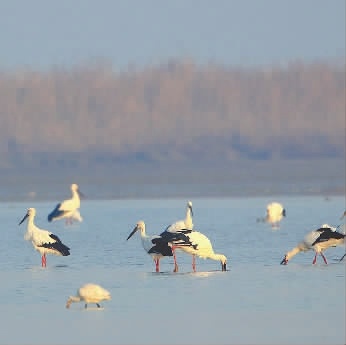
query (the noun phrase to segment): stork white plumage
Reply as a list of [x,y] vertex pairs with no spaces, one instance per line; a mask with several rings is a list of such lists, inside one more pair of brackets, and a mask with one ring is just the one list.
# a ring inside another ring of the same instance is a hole
[[207,236],[200,232],[196,231],[189,231],[185,231],[184,234],[188,240],[192,245],[182,247],[177,244],[176,249],[179,249],[191,255],[193,259],[192,266],[194,273],[196,270],[195,256],[205,259],[210,259],[222,262],[221,263],[221,270],[226,272],[227,257],[222,254],[215,253],[211,242]]
[[279,227],[280,221],[284,218],[282,217],[286,217],[286,211],[282,204],[277,202],[272,202],[267,205],[266,214],[266,218],[265,216],[264,221],[270,224],[273,229],[278,229]]
[[185,219],[177,221],[168,226],[165,230],[165,231],[172,232],[176,232],[183,229],[184,230],[192,230],[193,228],[193,221],[192,219],[193,215],[192,202],[190,201],[187,202],[186,211],[186,215]]
[[36,213],[36,208],[29,208],[26,214],[20,222],[19,225],[21,225],[28,217],[27,226],[27,231],[24,236],[25,240],[31,241],[34,247],[41,255],[41,263],[42,267],[46,267],[46,254],[51,254],[61,256],[66,256],[70,255],[70,248],[63,244],[59,238],[59,237],[48,231],[40,229],[34,224],[34,220]]
[[[173,223],[166,227],[166,228],[160,235],[160,236],[165,237],[172,233],[180,233],[185,234],[186,230],[190,230],[188,232],[193,229],[194,225],[193,224],[193,219],[192,221],[193,213],[192,202],[188,200],[186,208],[186,215],[185,219],[177,221]],[[173,253],[175,266],[174,271],[177,272],[178,268],[175,251],[173,246]],[[193,255],[193,262],[195,262],[195,258]]]
[[81,215],[79,210],[77,208],[74,213],[71,215],[71,219],[74,220],[81,222],[83,221],[83,219]]
[[99,285],[91,283],[89,283],[80,287],[77,291],[77,295],[75,296],[69,296],[69,297],[66,303],[66,308],[69,308],[72,303],[83,301],[85,302],[85,309],[87,309],[87,305],[91,303],[95,303],[97,307],[97,308],[101,308],[100,304],[99,303],[106,300],[111,300],[111,293]]
[[295,247],[292,250],[288,251],[280,263],[286,265],[291,258],[300,252],[305,252],[311,250],[315,250],[315,255],[312,263],[315,264],[316,263],[317,255],[320,254],[324,260],[325,264],[328,264],[327,260],[323,253],[327,249],[331,247],[335,247],[339,245],[343,245],[345,242],[345,234],[341,234],[335,230],[337,229],[327,224],[323,224],[320,228],[312,231],[308,233],[300,243]]
[[174,256],[174,272],[178,272],[178,265],[177,265],[174,251],[174,247],[178,245],[182,247],[191,245],[191,243],[187,241],[185,235],[178,233],[172,233],[166,232],[163,236],[159,235],[154,235],[150,236],[146,234],[146,227],[144,221],[138,221],[135,227],[132,231],[127,238],[128,241],[138,230],[140,233],[141,239],[144,250],[152,257],[155,264],[155,269],[158,273],[160,270],[159,264],[162,257],[170,256]]
[[85,196],[80,190],[77,184],[73,183],[70,187],[71,188],[72,196],[70,199],[65,200],[58,204],[56,206],[52,212],[48,216],[48,221],[50,222],[61,219],[65,218],[66,224],[72,224],[73,219],[81,221],[82,219],[79,212],[80,204],[80,198]]

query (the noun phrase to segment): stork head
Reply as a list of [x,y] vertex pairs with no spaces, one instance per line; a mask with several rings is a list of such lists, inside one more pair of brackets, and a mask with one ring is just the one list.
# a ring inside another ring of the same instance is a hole
[[280,263],[282,265],[287,265],[288,261],[288,257],[287,254],[286,254]]
[[132,231],[127,238],[127,240],[131,238],[137,231],[140,231],[141,233],[145,233],[145,225],[144,221],[138,221],[135,227]]
[[193,212],[192,203],[193,202],[189,201],[188,200],[187,207],[190,211],[192,216],[193,216]]
[[227,269],[226,270],[227,266],[227,257],[225,255],[221,255],[220,259],[221,265],[221,269],[222,271],[226,271]]
[[20,221],[19,225],[21,225],[26,219],[27,218],[30,216],[33,217],[36,215],[36,209],[34,208],[28,208],[28,209],[25,215],[21,221]]
[[80,190],[78,185],[74,183],[70,185],[72,186],[70,187],[72,192],[77,192],[77,194],[78,194],[80,198],[84,198],[85,196]]

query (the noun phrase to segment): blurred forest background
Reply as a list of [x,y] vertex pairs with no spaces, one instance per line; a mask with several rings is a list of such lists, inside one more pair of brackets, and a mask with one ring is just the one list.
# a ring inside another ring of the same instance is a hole
[[104,172],[111,175],[119,171],[127,172],[131,167],[168,167],[182,173],[187,169],[211,167],[218,169],[241,162],[259,161],[268,164],[279,161],[299,161],[303,164],[317,159],[338,161],[342,163],[345,159],[345,61],[319,61],[306,63],[298,60],[281,65],[248,68],[212,64],[199,65],[188,59],[171,60],[165,63],[138,69],[134,64],[125,71],[119,71],[107,60],[99,60],[68,68],[58,66],[46,71],[24,69],[12,71],[0,71],[0,111],[1,115],[0,138],[0,172],[2,176],[23,173],[58,174],[69,171],[76,176]]

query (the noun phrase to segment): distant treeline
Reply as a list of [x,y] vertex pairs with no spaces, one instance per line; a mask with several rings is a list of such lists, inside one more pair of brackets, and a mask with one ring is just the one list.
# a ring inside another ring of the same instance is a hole
[[47,71],[32,71],[26,69],[8,72],[0,70],[0,110],[1,116],[0,137],[1,169],[37,166],[50,168],[65,167],[85,167],[96,164],[107,165],[123,161],[181,161],[209,159],[222,161],[243,158],[255,159],[339,158],[345,157],[345,64],[325,61],[310,63],[294,61],[285,65],[247,68],[212,64],[201,65],[185,60],[172,60],[162,64],[138,69],[134,66],[126,71],[119,72],[110,64],[102,61],[69,68],[57,67]]

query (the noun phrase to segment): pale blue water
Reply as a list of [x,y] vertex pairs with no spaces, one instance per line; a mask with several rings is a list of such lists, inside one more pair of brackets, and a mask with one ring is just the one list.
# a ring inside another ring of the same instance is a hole
[[[212,240],[216,252],[225,254],[228,258],[228,272],[221,272],[219,262],[197,259],[197,273],[191,273],[191,257],[178,253],[179,273],[172,273],[173,258],[161,259],[161,274],[154,273],[154,264],[141,245],[139,233],[128,241],[126,239],[138,220],[145,220],[148,234],[159,233],[169,223],[184,217],[187,199],[165,199],[82,201],[81,213],[84,218],[82,223],[68,227],[62,222],[48,223],[46,217],[55,205],[55,202],[2,202],[0,207],[1,229],[0,253],[1,287],[0,302],[2,314],[0,344],[345,344],[345,260],[341,263],[336,260],[346,252],[344,247],[332,248],[325,252],[330,265],[325,265],[319,256],[317,265],[312,266],[313,252],[297,254],[286,267],[279,264],[285,252],[295,246],[307,232],[325,223],[338,225],[345,206],[345,197],[331,197],[327,200],[319,196],[235,198],[193,198],[195,228],[204,233]],[[48,256],[46,269],[40,268],[40,256],[23,237],[27,224],[18,225],[28,207],[37,207],[36,224],[58,235],[72,249],[69,257]],[[104,311],[85,311],[83,303],[73,304],[69,310],[64,307],[69,295],[74,294],[79,286],[88,282],[94,282],[102,285],[112,293],[112,300],[102,303]],[[273,230],[266,224],[256,222],[256,218],[264,216],[266,204],[275,200],[283,203],[287,211],[287,218],[283,220],[279,230]]]

